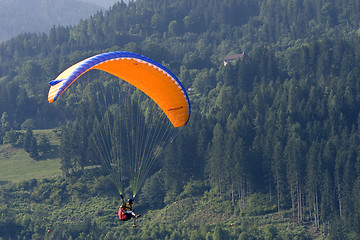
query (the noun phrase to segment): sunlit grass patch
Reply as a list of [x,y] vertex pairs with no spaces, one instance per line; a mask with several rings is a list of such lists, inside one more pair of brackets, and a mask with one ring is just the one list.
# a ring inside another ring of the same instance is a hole
[[14,182],[18,182],[26,180],[43,178],[44,177],[49,177],[56,176],[61,174],[60,165],[60,159],[56,158],[44,160],[37,161],[33,159],[22,149],[12,147],[9,143],[4,145],[0,145],[0,183]]

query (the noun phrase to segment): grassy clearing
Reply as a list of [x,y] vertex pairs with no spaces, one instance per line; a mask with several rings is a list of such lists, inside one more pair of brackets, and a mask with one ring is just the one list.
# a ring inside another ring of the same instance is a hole
[[13,147],[10,144],[0,145],[0,185],[9,182],[18,182],[33,179],[38,179],[40,178],[57,176],[61,174],[60,165],[60,160],[57,155],[57,149],[60,142],[59,131],[55,130],[35,130],[34,134],[38,139],[42,135],[46,135],[54,149],[53,150],[50,158],[37,160],[30,158],[29,154],[22,149]]

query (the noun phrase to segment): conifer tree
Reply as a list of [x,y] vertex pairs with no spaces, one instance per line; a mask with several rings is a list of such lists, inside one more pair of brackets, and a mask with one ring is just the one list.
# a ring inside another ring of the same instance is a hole
[[224,155],[224,131],[222,126],[218,123],[214,126],[213,135],[210,152],[210,157],[207,163],[207,171],[209,175],[209,177],[213,185],[218,188],[219,194],[222,195],[225,183],[225,175],[226,169],[224,169],[224,163],[223,165]]

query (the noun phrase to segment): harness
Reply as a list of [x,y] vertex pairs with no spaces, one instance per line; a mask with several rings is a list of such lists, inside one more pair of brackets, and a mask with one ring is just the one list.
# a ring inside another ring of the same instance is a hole
[[131,219],[131,214],[129,214],[124,211],[126,211],[124,206],[122,205],[121,205],[118,212],[119,219],[123,221],[127,221]]

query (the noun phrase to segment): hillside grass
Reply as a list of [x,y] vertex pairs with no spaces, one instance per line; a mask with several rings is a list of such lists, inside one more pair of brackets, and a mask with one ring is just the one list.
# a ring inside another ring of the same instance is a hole
[[60,175],[61,174],[60,165],[60,159],[56,158],[44,160],[35,160],[30,158],[29,154],[22,149],[15,148],[10,145],[6,144],[7,145],[0,145],[0,185],[9,182],[18,182],[33,179],[47,178]]
[[10,144],[6,144],[0,145],[0,185],[5,184],[9,182],[19,182],[34,179],[49,178],[61,175],[60,164],[60,159],[58,155],[58,147],[60,143],[60,139],[59,130],[34,130],[34,136],[39,139],[41,135],[46,135],[50,142],[52,146],[52,150],[49,155],[45,157],[41,157],[36,160],[30,157],[28,153],[24,149],[15,147]]

